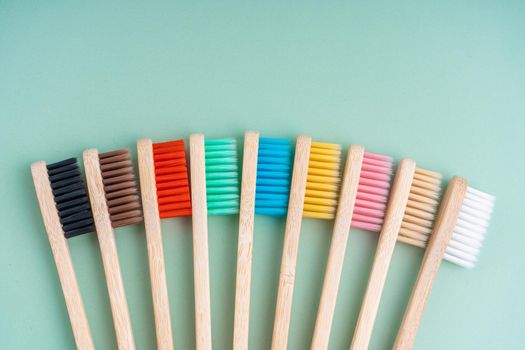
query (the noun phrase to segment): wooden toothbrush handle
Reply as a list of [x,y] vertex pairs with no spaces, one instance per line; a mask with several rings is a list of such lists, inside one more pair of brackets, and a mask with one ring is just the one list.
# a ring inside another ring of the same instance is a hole
[[99,243],[106,279],[112,312],[118,347],[121,350],[135,349],[135,346],[124,286],[122,279],[115,238],[110,219],[107,205],[101,172],[98,153],[95,148],[84,151],[83,155],[87,184],[93,216]]
[[279,283],[271,350],[283,350],[287,348],[287,344],[292,305],[293,290],[295,277],[296,263],[297,258],[305,193],[311,144],[311,138],[308,136],[299,136],[297,139],[293,171],[284,240]]
[[346,248],[354,209],[364,153],[364,147],[357,145],[351,145],[348,151],[344,172],[339,202],[336,215],[331,243],[324,280],[321,297],[316,320],[311,348],[313,350],[327,349],[330,335],[331,327],[335,309],[340,280],[343,267]]
[[246,131],[244,141],[240,209],[237,262],[236,285],[234,323],[233,350],[248,350],[249,323],[250,298],[253,239],[255,199],[257,171],[258,147],[259,133],[252,131]]
[[202,134],[192,134],[190,137],[190,158],[191,180],[192,217],[193,235],[194,278],[195,300],[196,343],[197,350],[208,350],[212,348],[211,317],[210,292],[208,248],[208,239],[206,185],[204,137]]
[[154,313],[156,332],[157,350],[171,350],[174,348],[173,341],[168,292],[166,277],[161,228],[157,199],[156,188],[152,141],[149,139],[143,139],[138,141],[137,145],[138,165],[140,177],[140,184],[146,236]]
[[400,328],[393,349],[398,350],[412,349],[416,336],[431,289],[454,229],[467,189],[467,181],[459,177],[454,177],[449,184],[443,198],[425,254],[423,258],[421,267],[413,290]]
[[408,159],[402,159],[398,167],[391,191],[383,226],[379,239],[370,276],[351,345],[350,350],[364,350],[368,349],[369,344],[384,285],[396,242],[409,195],[412,181],[415,173],[416,165],[415,161]]
[[39,161],[31,165],[32,175],[39,205],[48,237],[55,262],[65,301],[77,349],[82,350],[91,350],[95,349],[88,321],[69,250],[67,243],[57,211],[49,179],[45,162]]

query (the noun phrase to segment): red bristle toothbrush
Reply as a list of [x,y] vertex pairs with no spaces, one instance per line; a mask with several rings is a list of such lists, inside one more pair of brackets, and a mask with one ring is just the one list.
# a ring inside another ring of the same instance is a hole
[[330,332],[337,299],[338,290],[342,271],[349,232],[351,226],[375,232],[380,231],[386,208],[386,204],[389,191],[392,172],[392,158],[382,155],[365,152],[363,146],[357,145],[351,145],[348,151],[333,232],[320,302],[314,332],[311,349],[328,349]]
[[239,210],[239,188],[236,140],[232,139],[204,140],[203,134],[191,134],[190,139],[190,159],[193,241],[194,271],[195,299],[196,343],[197,349],[212,349],[210,292],[208,244],[208,232],[207,215],[220,215],[237,214]]
[[116,243],[113,228],[134,224],[142,221],[142,211],[133,169],[133,164],[128,150],[122,150],[101,154],[95,149],[90,149],[83,152],[84,164],[90,201],[104,268],[118,347],[120,349],[135,349],[135,345],[124,285],[122,278]]
[[416,336],[431,289],[442,261],[445,259],[464,267],[470,268],[475,265],[491,216],[495,199],[493,196],[474,189],[468,186],[465,179],[458,177],[454,177],[449,184],[440,207],[432,233],[430,237],[415,285],[393,348],[397,350],[412,349]]
[[272,350],[286,349],[291,315],[293,292],[302,216],[320,219],[332,219],[335,215],[340,178],[339,170],[341,149],[340,145],[312,142],[310,136],[299,136],[297,140],[287,217],[282,257],[272,342]]
[[248,349],[251,270],[253,247],[254,214],[277,216],[286,216],[289,195],[292,155],[290,141],[286,139],[266,138],[259,138],[258,132],[248,131],[245,134],[244,144],[241,191],[236,283],[234,327],[233,350]]
[[32,175],[39,205],[57,269],[76,345],[79,350],[91,350],[95,349],[88,321],[66,239],[83,233],[94,232],[93,219],[85,187],[76,158],[71,159],[48,165],[42,161],[36,162],[31,165]]
[[166,218],[172,218],[191,215],[191,207],[189,181],[184,141],[180,140],[153,144],[151,139],[140,139],[137,144],[139,170],[149,264],[157,343],[157,349],[173,349],[173,339],[168,295],[160,220]]
[[371,272],[350,349],[354,350],[368,348],[384,285],[396,242],[399,236],[401,228],[412,225],[419,227],[432,227],[440,192],[441,175],[424,169],[416,168],[415,160],[405,159],[400,162],[396,173],[388,203],[384,221],[381,231]]

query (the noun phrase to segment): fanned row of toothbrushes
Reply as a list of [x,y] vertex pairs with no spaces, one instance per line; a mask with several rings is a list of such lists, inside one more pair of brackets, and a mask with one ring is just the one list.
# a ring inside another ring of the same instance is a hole
[[311,141],[310,136],[298,136],[294,152],[291,140],[259,137],[258,132],[248,131],[245,135],[241,161],[236,140],[232,138],[208,140],[198,133],[190,136],[188,153],[183,140],[154,143],[148,138],[137,142],[139,185],[136,180],[134,165],[128,149],[98,154],[96,149],[86,150],[83,155],[86,182],[75,157],[48,165],[42,161],[32,164],[32,172],[39,204],[57,267],[77,347],[81,349],[94,349],[93,342],[66,239],[90,232],[97,232],[119,349],[134,349],[135,345],[113,229],[144,222],[148,253],[157,342],[158,349],[173,349],[173,341],[160,220],[185,216],[192,217],[197,349],[212,349],[207,223],[207,215],[239,215],[239,226],[233,345],[234,349],[248,349],[251,271],[255,214],[286,217],[286,223],[272,344],[272,349],[286,349],[292,308],[294,283],[302,217],[334,221],[331,244],[312,342],[311,349],[327,349],[350,227],[380,233],[377,249],[350,349],[368,349],[390,263],[397,241],[425,249],[420,271],[394,345],[395,349],[412,349],[434,279],[443,259],[470,269],[476,264],[492,213],[495,197],[468,186],[467,179],[453,177],[442,196],[442,176],[436,172],[420,168],[410,159],[403,159],[395,166],[392,158],[386,155],[366,152],[362,145],[350,145],[344,162],[341,145]]

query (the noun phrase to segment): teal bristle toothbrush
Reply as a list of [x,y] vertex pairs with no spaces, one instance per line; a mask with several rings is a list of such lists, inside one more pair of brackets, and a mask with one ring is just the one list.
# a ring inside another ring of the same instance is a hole
[[292,158],[290,141],[285,139],[265,138],[259,138],[258,132],[249,131],[245,132],[243,158],[238,245],[235,306],[234,329],[233,350],[248,349],[249,319],[252,256],[253,244],[254,214],[277,216],[282,216],[286,215],[289,197],[290,182],[292,163]]
[[190,166],[193,238],[195,301],[196,341],[196,349],[212,349],[210,292],[208,244],[208,232],[207,215],[230,215],[239,213],[239,174],[237,152],[237,147],[235,139],[205,140],[203,134],[192,134],[189,141],[190,145]]

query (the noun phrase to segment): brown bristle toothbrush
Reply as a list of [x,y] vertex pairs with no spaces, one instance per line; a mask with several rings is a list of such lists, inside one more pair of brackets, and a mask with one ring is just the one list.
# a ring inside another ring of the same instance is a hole
[[104,268],[118,347],[120,349],[134,349],[135,345],[124,285],[122,278],[116,243],[113,228],[115,228],[138,223],[142,221],[142,213],[137,184],[135,179],[132,161],[128,150],[120,150],[101,154],[95,149],[90,149],[83,152],[84,167],[86,174],[87,185]]
[[208,232],[207,215],[227,215],[239,213],[239,177],[236,139],[205,140],[203,134],[191,134],[190,139],[190,161],[193,243],[194,273],[196,333],[196,346],[198,350],[212,348],[210,289],[208,247]]
[[393,348],[397,350],[412,349],[414,344],[418,328],[422,319],[425,306],[429,298],[432,286],[442,261],[444,259],[464,267],[471,268],[475,265],[491,216],[495,199],[490,195],[469,187],[465,179],[458,177],[454,177],[449,184],[442,201],[423,259],[418,276]]
[[172,218],[191,215],[190,191],[184,140],[171,141],[153,144],[150,139],[140,139],[137,144],[140,179],[150,273],[157,342],[157,348],[165,350],[173,349],[173,339],[168,295],[160,220],[166,218]]
[[333,219],[335,215],[340,182],[341,145],[316,142],[311,142],[310,136],[299,136],[297,139],[293,171],[283,247],[278,291],[272,342],[272,350],[286,350],[287,345],[292,306],[294,284],[302,217],[321,219]]
[[94,232],[93,219],[85,186],[76,158],[71,158],[63,161],[48,165],[43,161],[36,162],[31,165],[32,175],[39,205],[57,269],[77,349],[86,350],[91,350],[95,348],[81,295],[66,239],[85,233]]
[[409,159],[403,159],[398,166],[388,202],[384,221],[377,246],[373,264],[350,349],[355,350],[368,349],[369,344],[388,270],[397,240],[403,227],[409,227],[415,230],[431,228],[436,214],[440,191],[441,175],[437,173],[416,167],[416,162]]
[[328,345],[331,327],[336,305],[338,292],[350,227],[354,227],[378,233],[381,229],[386,209],[386,204],[389,192],[393,165],[391,157],[364,151],[364,147],[359,145],[351,145],[348,151],[342,182],[339,201],[337,209],[320,302],[311,346],[311,350],[327,349]]

